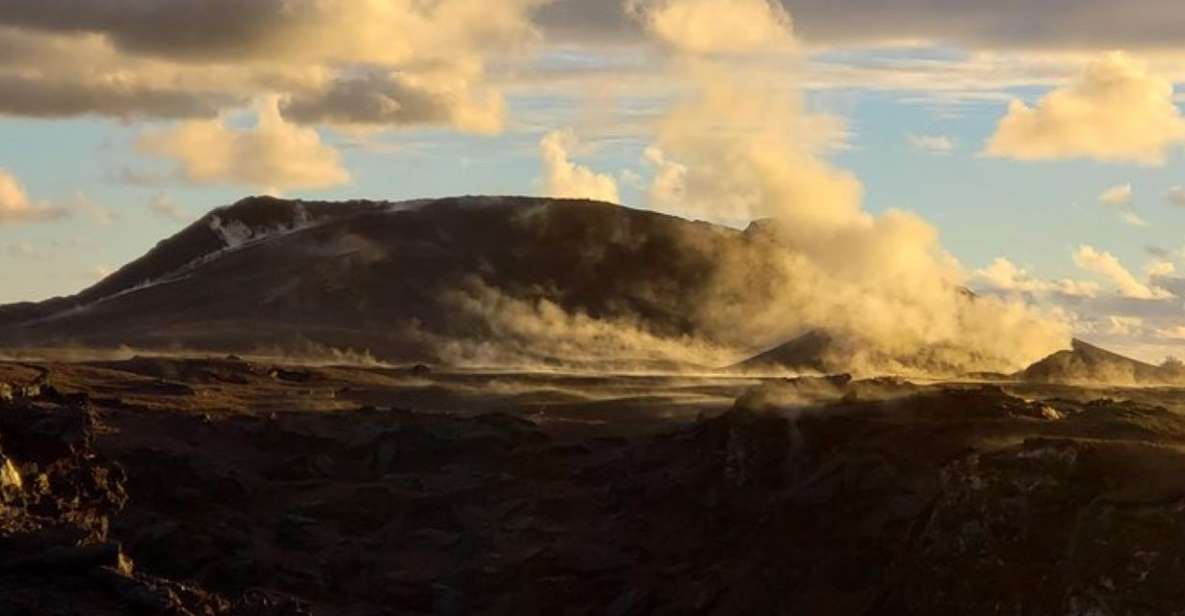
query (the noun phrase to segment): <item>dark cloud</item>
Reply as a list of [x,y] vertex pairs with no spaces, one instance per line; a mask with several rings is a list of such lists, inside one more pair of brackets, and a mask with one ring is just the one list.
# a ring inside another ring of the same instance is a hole
[[54,0],[0,0],[0,24],[48,32],[71,33],[91,32],[105,34],[119,48],[129,51],[164,56],[208,59],[219,58],[231,59],[260,51],[276,41],[273,37],[284,25],[304,16],[285,9],[290,3],[282,0]]
[[426,90],[408,83],[397,75],[382,75],[374,74],[362,78],[336,80],[323,92],[293,95],[281,107],[286,119],[301,123],[380,125],[434,124],[447,123],[451,118],[450,110],[458,103],[448,96]]
[[6,114],[45,118],[94,114],[121,117],[147,116],[163,118],[185,118],[214,117],[224,106],[242,104],[244,99],[218,93],[206,93],[80,80],[63,80],[0,74],[0,114]]
[[[1185,15],[1178,0],[1136,0],[1120,3],[1109,0],[942,0],[781,0],[794,17],[799,34],[809,42],[831,43],[929,39],[970,46],[1104,49],[1118,47],[1131,48],[1180,47]],[[0,23],[52,32],[102,32],[123,50],[173,57],[234,59],[293,44],[282,35],[315,23],[321,16],[316,2],[281,0],[0,0]],[[538,9],[536,20],[551,40],[559,42],[626,41],[639,39],[639,31],[618,0],[555,0]]]
[[1144,248],[1145,252],[1150,256],[1164,260],[1171,258],[1171,252],[1164,248],[1153,245],[1146,245]]
[[[1107,0],[941,0],[781,0],[794,19],[797,32],[806,42],[824,44],[886,42],[924,39],[977,47],[1015,47],[1088,49],[1181,47],[1181,32],[1185,27],[1185,14],[1178,0],[1135,0],[1123,3]],[[554,40],[585,41],[634,38],[636,29],[622,8],[622,2],[601,0],[560,0],[540,11],[538,20]]]

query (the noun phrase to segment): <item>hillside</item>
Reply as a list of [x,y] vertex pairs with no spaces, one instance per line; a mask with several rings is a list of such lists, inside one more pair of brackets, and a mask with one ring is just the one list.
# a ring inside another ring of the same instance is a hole
[[1075,338],[1071,349],[1058,352],[1032,365],[1019,375],[1023,380],[1034,382],[1134,384],[1164,384],[1185,382],[1185,378],[1180,369],[1171,365],[1158,366],[1138,361],[1106,350]]
[[[0,343],[10,346],[131,346],[139,348],[184,348],[246,352],[269,349],[298,352],[323,348],[364,350],[386,359],[445,360],[446,348],[475,357],[520,351],[544,362],[564,353],[539,342],[578,333],[593,320],[614,331],[586,332],[594,338],[616,337],[619,347],[630,337],[713,338],[698,325],[692,307],[711,284],[711,256],[743,240],[739,231],[596,202],[476,197],[401,203],[371,202],[325,203],[252,198],[212,212],[104,280],[74,296],[41,303],[0,307]],[[483,348],[456,349],[456,341],[494,341]]]
[[[106,348],[278,355],[301,359],[357,359],[490,366],[550,366],[652,370],[720,368],[774,348],[738,367],[743,370],[881,371],[954,375],[970,370],[1014,370],[1024,363],[1009,344],[986,350],[957,339],[882,345],[862,331],[860,318],[831,322],[837,311],[867,291],[860,278],[827,286],[839,290],[834,298],[817,285],[831,275],[798,256],[773,221],[757,221],[744,231],[601,202],[515,197],[469,197],[401,202],[313,202],[254,197],[213,211],[95,285],[73,296],[0,307],[0,346],[11,348]],[[990,314],[974,296],[953,285],[939,317],[981,324]],[[906,289],[887,293],[883,301],[923,302]]]

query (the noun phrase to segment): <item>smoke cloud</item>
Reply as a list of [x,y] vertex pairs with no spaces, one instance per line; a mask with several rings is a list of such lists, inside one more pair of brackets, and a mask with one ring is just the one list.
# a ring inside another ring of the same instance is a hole
[[[970,295],[963,287],[969,277],[939,243],[937,230],[916,215],[895,209],[876,216],[863,210],[860,180],[826,161],[826,153],[844,140],[843,121],[807,111],[800,89],[786,83],[785,74],[797,60],[789,17],[769,3],[695,0],[632,3],[633,12],[655,39],[674,54],[673,68],[689,85],[691,94],[666,115],[646,159],[657,171],[649,193],[655,209],[731,224],[770,218],[749,228],[750,248],[717,255],[712,301],[705,301],[696,319],[732,344],[763,342],[771,346],[807,331],[823,330],[844,342],[836,345],[837,363],[877,371],[1012,370],[1069,345],[1069,325],[1019,302]],[[747,35],[717,46],[706,24],[742,24]],[[684,38],[671,35],[682,28]]]
[[675,337],[655,335],[644,323],[625,316],[614,318],[596,318],[578,311],[571,313],[547,298],[523,299],[511,296],[477,278],[471,278],[468,282],[442,299],[457,312],[457,319],[470,319],[484,331],[484,335],[460,339],[435,339],[430,342],[447,362],[465,365],[537,365],[541,363],[573,367],[611,367],[615,369],[700,368],[713,369],[736,362],[744,356],[736,350],[692,336]]

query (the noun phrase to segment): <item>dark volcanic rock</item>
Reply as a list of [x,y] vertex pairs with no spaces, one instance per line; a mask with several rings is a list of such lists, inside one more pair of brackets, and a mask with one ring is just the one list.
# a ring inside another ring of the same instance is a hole
[[[1004,386],[918,386],[887,379],[856,381],[841,376],[767,381],[721,413],[643,433],[605,437],[590,422],[585,430],[529,420],[512,408],[496,413],[428,413],[393,408],[240,414],[215,407],[176,410],[108,404],[96,395],[77,405],[49,397],[0,403],[0,614],[317,614],[349,616],[439,614],[835,614],[840,615],[1173,614],[1185,601],[1179,580],[1185,572],[1185,418],[1166,408],[1129,401],[1028,400]],[[195,363],[146,376],[124,372],[131,380],[168,378],[205,392],[248,387],[216,379]],[[335,390],[408,371],[379,369],[351,382],[324,368],[312,384],[291,384],[289,402],[297,403],[316,385]],[[242,372],[251,384],[276,388],[266,369]],[[209,398],[158,391],[156,401],[191,403]],[[70,375],[55,372],[53,381],[66,391]]]
[[255,597],[230,600],[193,587],[138,572],[120,544],[109,537],[110,520],[127,504],[126,481],[121,467],[103,459],[94,449],[94,434],[98,424],[90,408],[78,405],[61,406],[24,400],[0,402],[0,613],[62,616],[142,614],[302,614],[299,603],[285,599],[281,611],[259,611],[260,603]]

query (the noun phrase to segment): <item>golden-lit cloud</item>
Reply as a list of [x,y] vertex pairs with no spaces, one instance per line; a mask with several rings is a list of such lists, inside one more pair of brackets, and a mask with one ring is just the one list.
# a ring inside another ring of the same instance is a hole
[[986,285],[989,289],[998,291],[1040,294],[1057,294],[1069,297],[1094,297],[1100,291],[1099,284],[1089,281],[1081,281],[1069,279],[1051,280],[1043,280],[1035,277],[1006,258],[1001,257],[994,260],[989,266],[975,271],[971,281]]
[[598,173],[572,162],[570,158],[570,151],[579,144],[573,130],[557,130],[549,133],[542,138],[539,145],[544,171],[542,186],[545,195],[554,198],[571,198],[596,200],[614,203],[620,203],[619,191],[615,180],[612,176]]
[[1137,227],[1144,227],[1148,226],[1148,222],[1143,218],[1134,212],[1130,211],[1125,211],[1120,213],[1120,219],[1127,225]]
[[274,193],[288,190],[325,188],[349,182],[350,175],[342,165],[339,154],[332,148],[324,144],[315,130],[290,124],[280,114],[275,97],[261,101],[257,106],[257,126],[243,131],[229,127],[223,119],[189,121],[173,128],[146,133],[139,141],[139,148],[146,153],[177,161],[185,177],[195,183],[246,185]]
[[1144,300],[1165,299],[1172,297],[1171,293],[1164,289],[1141,282],[1130,271],[1126,269],[1114,255],[1105,251],[1099,251],[1090,245],[1082,245],[1073,253],[1073,259],[1076,265],[1084,271],[1098,275],[1109,281],[1119,293],[1128,298]]
[[1129,205],[1132,201],[1134,193],[1133,187],[1131,183],[1128,183],[1112,187],[1104,191],[1097,199],[1101,204],[1109,206],[1122,206]]
[[63,208],[54,207],[41,203],[36,203],[30,199],[24,187],[13,174],[0,167],[0,225],[11,223],[42,222],[60,219],[66,216],[68,212]]
[[1151,165],[1163,163],[1169,148],[1185,141],[1185,120],[1174,102],[1172,81],[1149,72],[1145,63],[1127,54],[1116,52],[1107,54],[1090,66],[1076,82],[1052,91],[1032,108],[1017,99],[1013,101],[986,148],[987,155],[1025,160],[1048,160],[1085,158],[1105,161],[1132,162]]
[[491,3],[468,0],[261,0],[245,3],[234,0],[148,0],[131,5],[111,0],[57,0],[34,3],[0,2],[0,87],[8,94],[0,99],[0,113],[49,117],[92,113],[121,117],[208,118],[265,95],[280,94],[286,99],[282,111],[290,121],[376,128],[430,124],[483,133],[501,130],[505,106],[501,93],[487,83],[487,67],[492,60],[519,59],[541,39],[531,20],[532,11],[548,0],[501,0]]
[[793,42],[791,16],[777,0],[626,0],[627,11],[638,19],[659,41],[678,51],[705,54],[721,54],[744,53],[790,46]]

